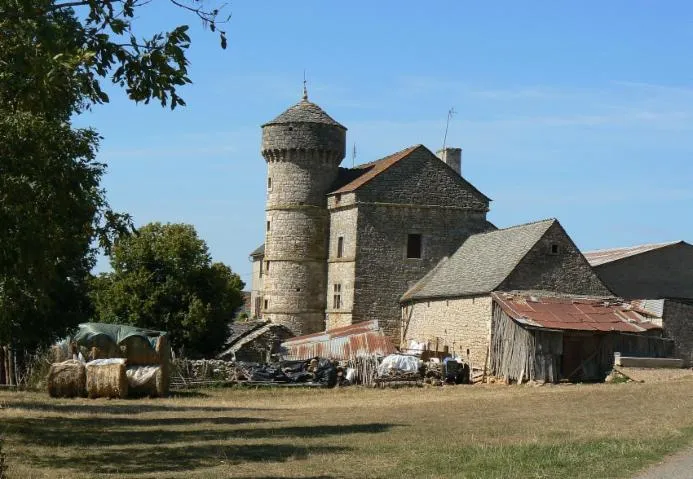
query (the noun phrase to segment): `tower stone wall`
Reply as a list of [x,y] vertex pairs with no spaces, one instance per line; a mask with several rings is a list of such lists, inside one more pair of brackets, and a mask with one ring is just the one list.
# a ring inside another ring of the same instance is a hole
[[263,286],[264,318],[286,326],[297,335],[307,334],[324,330],[325,322],[329,220],[326,195],[337,177],[339,165],[345,154],[346,129],[334,121],[315,105],[305,99],[275,119],[263,126],[262,154],[267,163],[266,229]]

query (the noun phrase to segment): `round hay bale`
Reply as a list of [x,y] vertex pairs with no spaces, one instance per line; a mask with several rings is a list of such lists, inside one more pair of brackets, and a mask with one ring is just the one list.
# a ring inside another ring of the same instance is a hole
[[104,397],[111,398],[126,398],[128,394],[128,381],[126,371],[126,360],[118,358],[102,359],[92,361],[86,364],[86,373],[87,377],[86,382],[87,393],[90,398]]
[[126,372],[128,378],[129,392],[130,397],[140,397],[144,396],[155,397],[159,397],[167,395],[167,391],[164,387],[167,383],[164,378],[164,371],[162,367],[158,365],[152,365],[148,366],[128,366]]
[[120,346],[124,349],[124,355],[129,365],[150,365],[159,363],[159,359],[157,353],[150,343],[149,340],[141,336],[132,335],[120,342]]
[[86,395],[86,370],[85,366],[82,362],[75,360],[69,360],[58,363],[52,363],[47,378],[48,392],[51,397],[82,397]]
[[167,396],[169,391],[171,368],[171,352],[167,335],[162,335],[157,338],[156,347],[156,352],[159,359],[159,363],[161,367],[161,373],[157,379],[157,389],[159,396]]

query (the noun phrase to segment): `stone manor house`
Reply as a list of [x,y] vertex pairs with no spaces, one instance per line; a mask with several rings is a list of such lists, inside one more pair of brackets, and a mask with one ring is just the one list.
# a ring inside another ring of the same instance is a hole
[[556,219],[499,230],[487,220],[490,199],[461,175],[461,148],[448,148],[434,153],[422,145],[412,146],[376,161],[351,168],[339,167],[345,154],[346,128],[309,100],[305,92],[302,100],[262,126],[261,154],[267,162],[265,243],[252,252],[252,316],[287,328],[293,335],[305,335],[375,319],[395,345],[405,347],[409,342],[426,337],[443,338],[457,328],[456,337],[469,338],[465,353],[480,364],[488,353],[493,300],[507,305],[513,298],[498,295],[502,291],[536,291],[595,298],[615,297],[610,288],[602,281]]

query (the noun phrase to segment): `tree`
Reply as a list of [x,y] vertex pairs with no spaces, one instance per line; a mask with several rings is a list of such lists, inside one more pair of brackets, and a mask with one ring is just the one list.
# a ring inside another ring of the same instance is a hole
[[245,283],[223,263],[212,263],[205,242],[199,238],[193,226],[184,224],[169,224],[151,223],[139,229],[132,235],[117,240],[111,252],[112,273],[101,274],[95,281],[93,296],[98,318],[105,322],[124,323],[142,327],[169,331],[173,346],[191,356],[208,356],[217,352],[227,337],[227,327],[236,310],[242,303],[242,289]]
[[[94,105],[109,102],[101,83],[106,79],[123,88],[132,100],[147,103],[153,99],[170,108],[185,104],[177,90],[188,82],[186,53],[190,40],[185,25],[145,38],[136,38],[131,21],[150,0],[0,0],[0,342],[28,348],[51,341],[79,322],[91,317],[87,283],[98,246],[108,249],[115,238],[127,232],[131,226],[130,217],[111,211],[100,183],[106,166],[96,160],[99,137],[93,129],[75,129],[71,124],[71,117]],[[220,35],[222,47],[226,46],[225,32],[219,30],[219,10],[204,8],[200,0],[168,0],[173,7],[187,9]]]

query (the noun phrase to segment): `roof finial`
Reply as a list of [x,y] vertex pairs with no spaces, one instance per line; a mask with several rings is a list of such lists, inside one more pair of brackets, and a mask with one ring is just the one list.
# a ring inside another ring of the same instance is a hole
[[304,68],[303,92],[303,99],[304,101],[308,101],[307,83],[306,76],[306,71]]

